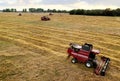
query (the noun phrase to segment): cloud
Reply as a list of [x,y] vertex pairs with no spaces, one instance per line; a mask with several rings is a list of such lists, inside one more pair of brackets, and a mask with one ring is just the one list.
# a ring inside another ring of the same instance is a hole
[[42,1],[43,0],[27,0],[31,3],[40,4]]
[[5,4],[8,5],[13,4],[17,2],[16,0],[10,0],[12,1],[8,0],[1,0],[0,2],[1,4]]
[[58,5],[69,4],[76,3],[80,0],[42,0],[43,5],[44,4],[54,5]]
[[[15,5],[18,6],[22,6],[32,4],[41,4],[39,3],[43,0],[1,0],[0,3],[1,4],[10,6],[14,5],[13,6]],[[1,6],[1,5],[0,4],[0,6]]]
[[7,8],[18,8],[16,9],[29,8],[33,7],[36,8],[40,8],[49,9],[47,8],[52,9],[64,9],[68,10],[81,8],[79,9],[99,9],[112,8],[116,8],[120,7],[120,0],[0,0],[0,9]]
[[119,6],[120,8],[120,3],[119,5],[120,1],[120,0],[79,0],[80,2],[83,1],[89,4],[96,5],[106,5],[104,6],[110,5]]
[[[110,8],[115,9],[119,7],[120,7],[120,5],[116,3],[114,3],[115,5],[109,3],[112,2],[114,0],[109,0],[110,2],[107,2],[108,0],[104,1],[104,0],[99,1],[101,0],[95,0],[97,1],[93,0],[81,0],[77,3],[76,3],[69,5],[71,8],[76,9],[80,8],[81,9],[101,9]],[[120,2],[119,0],[118,2]]]

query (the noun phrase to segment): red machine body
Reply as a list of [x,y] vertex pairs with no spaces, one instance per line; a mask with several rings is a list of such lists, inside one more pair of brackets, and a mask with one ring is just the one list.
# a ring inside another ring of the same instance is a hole
[[79,61],[85,63],[85,66],[89,68],[92,67],[94,67],[96,69],[94,70],[97,75],[99,75],[99,74],[104,76],[105,74],[105,72],[109,63],[110,59],[106,57],[101,57],[101,61],[102,59],[101,63],[98,63],[97,58],[96,60],[96,55],[100,53],[99,50],[95,50],[94,51],[93,46],[94,45],[90,44],[85,43],[85,44],[81,46],[77,44],[71,43],[70,45],[70,49],[69,47],[67,51],[68,53],[68,57],[72,56],[74,58],[70,61],[73,63],[77,63]]
[[41,20],[44,21],[49,21],[51,19],[49,17],[45,16],[41,17]]
[[[77,53],[77,51],[73,51],[75,50],[71,48],[68,48],[68,54],[69,54],[75,58],[78,58],[76,59],[82,62],[85,62],[91,59],[90,54],[94,54],[92,55],[96,56],[94,55],[99,54],[99,52],[95,52],[92,50],[87,50],[89,51],[82,49],[82,46]],[[93,58],[94,58],[94,57],[93,56]]]

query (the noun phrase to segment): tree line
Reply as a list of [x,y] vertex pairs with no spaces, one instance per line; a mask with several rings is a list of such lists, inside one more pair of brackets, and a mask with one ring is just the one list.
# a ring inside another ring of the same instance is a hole
[[[20,12],[33,12],[37,13],[42,12],[46,12],[59,13],[69,13],[71,15],[85,15],[98,16],[120,16],[120,8],[115,9],[113,10],[109,8],[103,10],[99,9],[92,10],[78,9],[74,9],[69,11],[65,10],[61,10],[51,9],[44,10],[43,8],[31,8],[27,9],[25,8]],[[11,8],[12,9],[7,8],[2,10],[4,12],[18,12],[17,9]]]
[[12,9],[7,8],[2,10],[4,12],[17,12],[17,9],[11,8]]
[[[47,12],[60,13],[67,13],[69,11],[65,10],[62,10],[50,9],[45,10],[41,8],[31,8],[27,9],[25,8],[20,12]],[[17,12],[17,9],[10,8],[12,9],[7,8],[2,10],[4,12]]]
[[113,9],[108,8],[107,9],[101,10],[99,9],[91,10],[77,9],[70,10],[69,13],[71,15],[85,15],[98,16],[120,16],[120,8],[112,10]]

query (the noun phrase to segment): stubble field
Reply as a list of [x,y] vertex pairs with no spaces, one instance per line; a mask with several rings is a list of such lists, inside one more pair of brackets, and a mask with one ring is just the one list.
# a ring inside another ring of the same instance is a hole
[[[39,14],[35,13],[25,13],[24,12],[22,16],[16,16],[19,14],[15,13],[0,13],[0,80],[3,81],[120,81],[120,27],[120,17],[112,17],[90,16],[84,16],[64,14],[55,14],[51,16],[50,15],[51,21],[45,21],[45,22],[40,20],[40,17],[44,15],[48,15],[48,13],[43,13]],[[101,52],[99,56],[98,54],[98,57],[103,56],[103,55],[110,58],[111,60],[110,65],[108,69],[105,77],[95,75],[92,68],[90,69],[85,67],[85,65],[81,63],[73,64],[70,62],[71,58],[67,60],[67,54],[66,52],[70,42],[73,42],[81,44],[85,43],[85,42],[93,44],[95,49],[99,49]]]

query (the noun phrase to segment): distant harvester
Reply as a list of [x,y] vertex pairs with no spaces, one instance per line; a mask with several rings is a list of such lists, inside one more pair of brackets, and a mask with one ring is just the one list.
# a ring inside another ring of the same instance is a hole
[[49,17],[45,16],[41,17],[41,20],[44,21],[49,21],[51,19]]
[[54,15],[51,13],[49,13],[49,15]]
[[20,14],[19,12],[18,16],[22,16],[21,12]]

